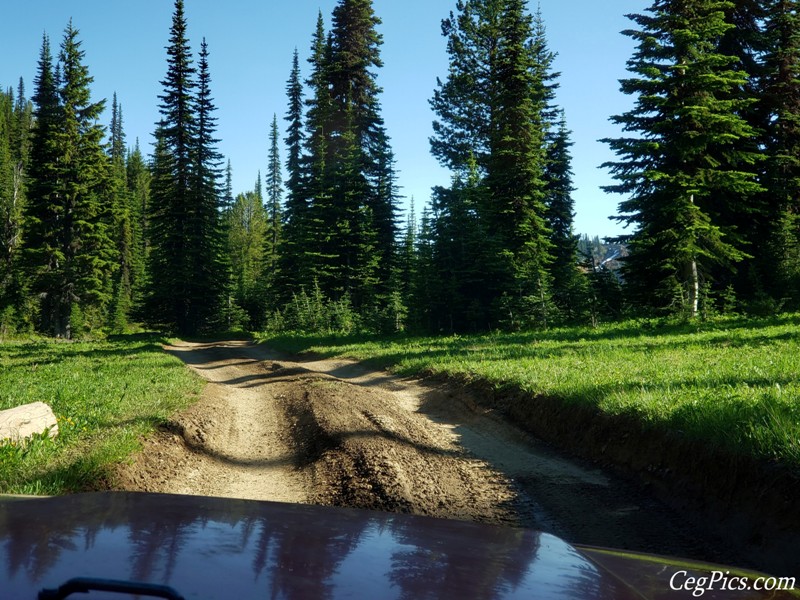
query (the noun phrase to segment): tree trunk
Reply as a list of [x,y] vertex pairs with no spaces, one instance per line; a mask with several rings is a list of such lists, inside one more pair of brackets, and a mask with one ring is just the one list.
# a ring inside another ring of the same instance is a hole
[[[689,302],[690,318],[694,318],[698,315],[699,299],[699,278],[696,258],[693,256],[689,265]],[[690,201],[694,205],[694,196],[692,193]]]

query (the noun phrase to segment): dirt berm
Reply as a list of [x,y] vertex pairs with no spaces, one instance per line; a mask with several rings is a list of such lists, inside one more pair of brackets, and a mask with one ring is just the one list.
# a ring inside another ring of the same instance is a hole
[[[480,384],[461,385],[451,380],[406,380],[347,361],[285,356],[245,340],[208,343],[184,343],[168,348],[209,381],[199,401],[161,428],[131,463],[121,466],[113,479],[117,489],[178,493],[347,506],[538,528],[578,543],[657,553],[758,568],[782,577],[799,572],[795,529],[778,530],[785,522],[749,517],[723,473],[711,471],[703,481],[699,453],[665,438],[647,438],[629,424],[602,420],[593,415],[568,411],[545,399],[522,398],[510,390],[498,392]],[[592,460],[565,457],[522,429],[526,428]],[[730,505],[711,520],[708,515],[726,497]],[[709,500],[705,506],[686,502],[698,494]],[[597,465],[614,463],[624,467],[623,474]],[[782,500],[763,500],[762,505],[780,509]],[[645,474],[646,485],[631,477],[631,473]],[[707,495],[709,485],[719,485],[719,494]],[[735,465],[719,463],[722,470]]]

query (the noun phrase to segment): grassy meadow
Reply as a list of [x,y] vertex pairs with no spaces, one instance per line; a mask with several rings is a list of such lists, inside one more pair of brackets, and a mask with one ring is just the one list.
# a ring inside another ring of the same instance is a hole
[[529,402],[536,402],[536,395],[544,395],[570,405],[587,405],[607,414],[632,416],[646,425],[680,431],[690,439],[767,460],[777,460],[800,470],[800,314],[763,319],[730,319],[707,322],[670,324],[651,321],[632,321],[593,328],[569,328],[538,332],[442,337],[412,337],[389,340],[298,336],[272,337],[264,341],[288,352],[309,352],[366,360],[404,375],[445,374],[486,381],[497,388],[510,387],[529,393]]
[[178,359],[164,353],[161,346],[164,340],[156,335],[133,335],[88,342],[69,342],[49,340],[25,341],[7,341],[0,344],[0,410],[40,400],[50,405],[58,419],[59,435],[54,439],[38,437],[25,444],[0,444],[0,493],[37,494],[54,494],[91,489],[103,481],[108,465],[118,462],[140,447],[140,437],[164,421],[176,410],[187,405],[201,389],[202,383]]

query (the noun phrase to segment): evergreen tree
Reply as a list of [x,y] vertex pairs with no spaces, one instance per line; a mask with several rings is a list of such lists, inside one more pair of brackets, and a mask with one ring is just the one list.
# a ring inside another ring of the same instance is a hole
[[764,128],[764,144],[768,158],[765,165],[766,209],[768,217],[768,232],[761,238],[769,240],[762,255],[761,270],[765,274],[768,289],[777,301],[789,301],[789,307],[796,309],[800,304],[800,20],[797,0],[771,0],[768,4],[766,31],[769,49],[765,57],[765,71],[761,105],[770,125]]
[[267,255],[268,269],[271,278],[275,278],[277,266],[279,244],[281,240],[282,207],[283,185],[279,147],[279,132],[276,114],[274,115],[270,131],[270,148],[268,156],[268,169],[266,181],[267,191],[267,210],[270,226],[270,236]]
[[579,268],[578,245],[579,238],[573,230],[574,207],[570,148],[572,144],[563,113],[557,129],[549,134],[547,149],[547,165],[544,176],[546,181],[545,200],[547,208],[545,217],[550,231],[553,261],[550,267],[553,289],[553,300],[566,318],[571,321],[579,319],[584,311],[588,283]]
[[279,291],[276,300],[278,304],[288,302],[291,297],[290,290],[295,289],[303,282],[300,278],[303,274],[300,267],[304,244],[305,226],[308,204],[303,184],[305,162],[303,156],[303,150],[305,141],[303,116],[304,110],[303,88],[300,71],[298,52],[296,48],[293,55],[291,72],[286,87],[288,102],[288,109],[284,119],[288,122],[285,142],[287,150],[287,158],[286,165],[288,176],[286,184],[287,194],[283,213],[281,249],[279,256]]
[[30,271],[32,289],[41,299],[41,329],[50,333],[69,338],[74,327],[100,326],[111,295],[110,281],[117,264],[111,229],[113,214],[105,201],[108,191],[109,165],[102,143],[105,130],[97,123],[105,102],[92,102],[89,95],[92,78],[83,62],[84,57],[77,31],[70,22],[66,29],[59,56],[61,68],[59,77],[53,74],[47,41],[43,43],[36,86],[37,126],[32,147],[31,176],[33,180],[27,214],[28,233],[26,237],[27,261]]
[[159,96],[162,119],[157,127],[151,196],[150,301],[150,315],[159,322],[174,327],[182,334],[191,334],[210,326],[218,311],[225,271],[222,261],[222,232],[219,220],[219,180],[221,158],[216,149],[214,106],[211,98],[207,45],[202,42],[198,72],[193,66],[187,35],[183,0],[176,0],[167,55],[168,73],[163,81],[164,94]]
[[119,266],[114,278],[109,323],[113,331],[122,332],[126,328],[133,303],[132,292],[133,281],[132,268],[134,247],[131,211],[131,197],[127,181],[127,169],[125,161],[125,143],[123,125],[122,108],[114,93],[112,103],[112,116],[110,128],[111,139],[108,147],[111,164],[111,177],[107,200],[112,207],[112,232],[117,245],[117,261]]
[[11,294],[15,257],[19,234],[20,220],[14,189],[14,162],[11,149],[14,114],[14,104],[13,95],[9,89],[8,93],[0,91],[0,340],[4,337],[10,327],[11,313],[13,306]]
[[57,224],[62,215],[62,195],[58,187],[57,169],[59,154],[56,138],[60,121],[60,103],[55,69],[49,39],[44,34],[34,81],[33,114],[35,125],[32,134],[28,189],[28,201],[25,207],[24,259],[25,275],[31,293],[40,297],[38,310],[40,314],[38,326],[43,330],[53,333],[63,333],[66,326],[61,313],[59,299],[48,292],[58,285],[57,270],[63,259]]
[[606,189],[631,196],[620,204],[619,221],[636,227],[629,242],[631,253],[624,267],[625,281],[636,302],[658,308],[675,308],[676,300],[692,317],[698,313],[701,287],[715,273],[728,272],[747,255],[742,236],[726,216],[751,213],[752,205],[747,202],[760,189],[752,172],[758,156],[747,148],[756,133],[741,115],[752,101],[741,93],[748,79],[745,73],[734,67],[738,58],[718,52],[721,40],[734,26],[725,18],[733,3],[723,0],[657,0],[647,11],[651,14],[630,16],[640,29],[624,32],[638,42],[638,49],[628,64],[633,77],[622,81],[622,91],[637,97],[635,108],[611,119],[635,136],[606,140],[620,159],[607,165],[619,183]]
[[[474,209],[482,237],[482,256],[477,263],[482,266],[479,296],[470,301],[470,313],[483,316],[469,319],[483,328],[502,322],[511,327],[534,324],[547,325],[551,312],[551,246],[545,214],[546,135],[552,120],[555,75],[550,70],[553,55],[547,51],[540,14],[535,24],[524,0],[464,0],[457,3],[458,13],[443,21],[443,33],[448,39],[450,66],[447,80],[438,82],[431,104],[436,115],[431,150],[441,163],[455,171],[456,181],[473,180],[469,188],[478,199]],[[439,202],[462,202],[462,194],[454,190],[453,194],[439,194]],[[439,210],[440,215],[462,212],[456,207],[453,211]],[[455,288],[462,288],[461,282],[454,282]]]
[[[382,37],[377,30],[382,21],[375,15],[371,0],[341,0],[334,9],[331,36],[330,60],[328,72],[332,103],[332,141],[330,152],[333,157],[344,156],[354,152],[354,178],[364,178],[362,196],[353,198],[362,205],[353,211],[364,224],[364,230],[357,244],[366,248],[374,238],[375,267],[376,271],[372,272],[371,259],[358,267],[364,286],[361,295],[366,305],[372,302],[368,281],[377,278],[375,292],[382,297],[383,304],[391,293],[398,231],[397,222],[397,191],[393,156],[380,112],[379,96],[382,91],[377,82],[377,75],[373,70],[384,66],[380,57]],[[340,206],[340,199],[347,196],[334,191],[335,204]],[[351,139],[353,147],[349,149],[344,145]],[[357,187],[363,184],[351,180]]]
[[[333,237],[337,221],[332,190],[332,169],[335,162],[331,147],[332,101],[328,72],[330,63],[331,43],[326,34],[323,17],[320,11],[312,41],[311,54],[308,60],[312,68],[306,83],[311,91],[306,103],[306,147],[302,163],[302,198],[292,202],[300,218],[295,218],[299,227],[295,258],[299,286],[308,285],[312,280],[318,285],[325,285],[325,294],[331,294],[330,283],[336,279],[337,249]],[[287,253],[291,252],[291,246],[287,246]]]
[[24,208],[26,203],[27,172],[30,153],[31,131],[33,123],[31,102],[25,98],[24,81],[20,78],[15,98],[11,89],[6,93],[0,93],[0,336],[17,329],[29,328],[31,315],[29,308],[30,302],[25,292],[25,279],[22,272],[21,253]]
[[[480,206],[488,189],[482,184],[477,164],[473,163],[465,178],[456,175],[450,188],[435,188],[432,200],[431,231],[433,241],[425,293],[430,307],[429,325],[436,331],[480,331],[488,329],[492,322],[492,306],[496,299],[494,288],[487,286],[486,275],[490,270],[487,262],[489,255],[485,248],[489,234],[480,218]],[[425,240],[425,227],[420,236]]]
[[131,229],[131,264],[130,268],[131,306],[132,313],[142,318],[141,310],[148,285],[146,267],[148,263],[149,249],[148,239],[149,235],[148,222],[151,174],[150,170],[144,159],[137,139],[133,150],[128,152],[126,162],[126,179],[128,187],[129,206]]
[[227,162],[225,170],[225,181],[223,187],[222,196],[220,201],[223,212],[227,212],[233,204],[234,200],[232,182],[232,167],[230,159]]
[[312,44],[311,72],[307,81],[310,91],[307,104],[303,158],[299,158],[300,130],[298,126],[300,95],[296,63],[287,89],[290,99],[289,122],[289,192],[284,251],[284,271],[292,263],[297,284],[317,281],[321,295],[333,300],[348,297],[356,307],[377,314],[390,304],[396,258],[397,218],[397,190],[393,158],[381,117],[378,96],[380,92],[373,69],[382,66],[379,49],[382,40],[375,27],[381,22],[375,15],[370,0],[341,0],[334,9],[332,30],[328,36],[320,13]]
[[220,219],[220,187],[219,182],[222,172],[221,165],[224,159],[217,149],[215,106],[211,94],[207,43],[204,37],[201,43],[198,65],[197,93],[194,101],[197,120],[197,134],[194,151],[194,217],[189,235],[193,250],[194,274],[190,295],[194,299],[195,313],[193,319],[195,330],[212,324],[217,315],[222,297],[225,267],[224,262],[225,257],[222,225]]
[[498,283],[498,294],[505,297],[504,313],[511,307],[517,315],[508,317],[514,326],[538,322],[547,326],[551,288],[549,271],[550,253],[549,233],[544,218],[545,125],[543,118],[547,105],[535,92],[542,85],[526,43],[532,36],[532,18],[526,14],[524,0],[508,0],[504,8],[499,31],[500,37],[494,67],[494,77],[497,88],[496,102],[492,109],[492,132],[489,139],[490,156],[487,162],[488,203],[482,213],[500,246],[496,250],[498,257],[503,257],[493,275]]
[[193,212],[191,187],[194,162],[193,150],[196,138],[196,117],[193,101],[195,69],[192,65],[191,53],[186,35],[186,22],[182,0],[176,0],[167,52],[167,75],[161,83],[165,93],[159,96],[161,119],[157,126],[151,189],[150,222],[149,284],[148,313],[154,321],[177,328],[180,333],[185,334],[194,330],[192,301],[197,299],[190,298],[191,279],[196,275],[192,272],[192,249],[189,242],[188,217]]

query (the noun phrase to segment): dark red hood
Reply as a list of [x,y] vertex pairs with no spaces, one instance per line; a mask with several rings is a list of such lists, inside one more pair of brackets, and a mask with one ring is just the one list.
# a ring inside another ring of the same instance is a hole
[[[634,588],[646,592],[646,597],[692,597],[687,593],[671,593],[668,580],[676,567],[666,567],[659,561],[578,549],[551,535],[532,531],[421,517],[345,509],[201,497],[124,493],[97,493],[41,499],[0,502],[0,600],[34,599],[41,588],[56,588],[75,576],[166,584],[188,599],[367,598],[560,598],[643,598]],[[114,598],[118,596],[77,594],[75,598]],[[701,571],[707,568],[693,563],[692,568]]]

